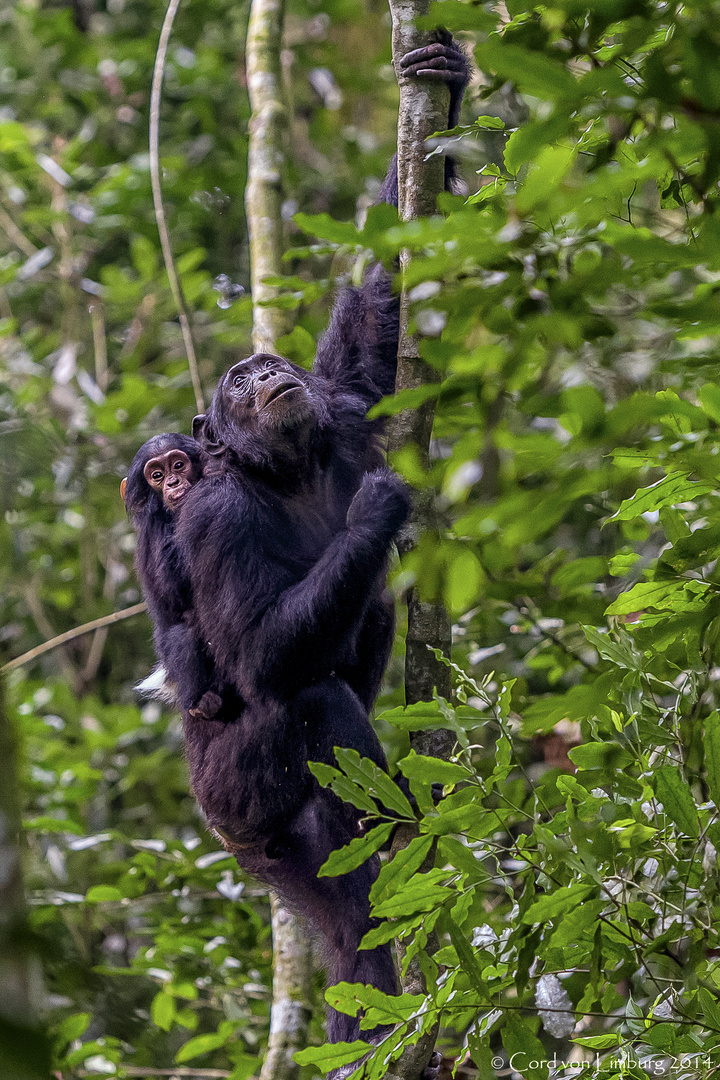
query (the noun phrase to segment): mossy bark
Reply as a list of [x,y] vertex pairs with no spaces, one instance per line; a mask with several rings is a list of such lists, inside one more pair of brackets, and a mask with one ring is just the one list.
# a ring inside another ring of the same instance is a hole
[[13,723],[5,708],[3,685],[0,678],[0,760],[3,764],[0,791],[0,988],[0,1077],[22,1077],[26,1080],[45,1080],[50,1070],[49,1044],[45,1034],[38,1026],[39,1001],[42,987],[40,961],[32,951],[27,925],[22,878],[20,800],[18,777],[18,743]]
[[[444,159],[437,154],[428,158],[426,141],[431,134],[446,127],[449,106],[448,91],[444,84],[403,77],[398,61],[408,52],[430,42],[431,36],[416,30],[416,19],[429,13],[429,0],[389,0],[393,26],[393,60],[400,88],[398,131],[398,172],[399,214],[403,221],[436,213],[437,198],[444,188]],[[450,671],[431,652],[429,646],[449,655],[451,643],[451,624],[443,605],[422,602],[414,588],[408,594],[408,624],[405,667],[405,696],[408,704],[432,699],[434,689],[444,697],[450,697]],[[408,332],[408,293],[403,285],[401,293],[400,330],[396,392],[439,380],[439,375],[420,358],[417,337]],[[414,443],[426,469],[429,465],[429,451],[434,415],[434,402],[429,402],[417,409],[405,411],[395,418],[390,434],[390,451]],[[438,1030],[437,1022],[424,1031],[415,1045],[408,1047],[388,1073],[386,1080],[417,1080],[432,1057]],[[416,492],[412,522],[400,551],[407,550],[422,532],[439,530],[432,490]],[[455,742],[450,731],[416,732],[411,737],[413,748],[420,753],[447,758]],[[418,962],[411,961],[402,977],[402,990],[408,993],[425,993],[425,977]],[[404,827],[396,831],[391,857],[418,833],[413,827]],[[438,948],[433,934],[426,945],[430,955]],[[401,253],[401,276],[409,263],[409,254]]]
[[[402,75],[398,61],[409,51],[429,42],[431,36],[416,30],[415,20],[429,11],[428,0],[391,0],[393,59],[400,88],[400,104],[398,126],[398,185],[400,218],[407,220],[435,213],[438,196],[444,188],[444,159],[439,155],[427,156],[426,140],[433,132],[446,127],[449,106],[448,89],[441,83],[408,78]],[[409,593],[405,686],[407,703],[432,699],[433,688],[447,698],[450,691],[449,668],[436,660],[428,645],[449,654],[451,640],[449,619],[442,605],[422,602],[414,589]],[[412,388],[439,380],[439,375],[423,361],[419,354],[417,337],[408,332],[408,299],[404,287],[401,294],[400,331],[396,391]],[[394,421],[390,435],[390,450],[414,442],[427,468],[435,405],[431,401],[417,409],[404,411]],[[423,531],[438,529],[432,491],[416,492],[414,515],[406,547]],[[453,745],[445,733],[419,733],[413,743],[419,753],[447,754]],[[409,256],[405,251],[401,256],[401,273],[407,267]]]

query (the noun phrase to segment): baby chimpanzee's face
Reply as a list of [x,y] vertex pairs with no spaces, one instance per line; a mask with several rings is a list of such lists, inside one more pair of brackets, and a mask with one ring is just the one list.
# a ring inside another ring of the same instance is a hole
[[190,489],[201,477],[200,466],[193,463],[184,451],[174,449],[150,459],[145,465],[143,475],[148,484],[162,499],[168,509],[175,512]]

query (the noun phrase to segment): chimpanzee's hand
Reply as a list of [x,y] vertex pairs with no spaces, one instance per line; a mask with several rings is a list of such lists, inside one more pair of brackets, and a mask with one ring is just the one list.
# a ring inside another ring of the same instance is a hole
[[211,690],[207,690],[195,706],[189,710],[189,714],[192,719],[209,720],[215,718],[222,707],[223,702],[221,696]]
[[440,40],[426,46],[411,51],[401,58],[400,67],[403,75],[425,78],[463,86],[467,84],[469,73],[468,61],[460,48],[446,31],[437,31]]
[[408,519],[412,506],[410,493],[404,482],[388,468],[381,468],[364,475],[360,489],[355,495],[347,513],[347,525],[349,529],[369,532],[389,542]]

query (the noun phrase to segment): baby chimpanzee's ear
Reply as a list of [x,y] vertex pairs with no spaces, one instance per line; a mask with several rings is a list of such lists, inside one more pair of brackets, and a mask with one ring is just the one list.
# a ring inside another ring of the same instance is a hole
[[200,443],[206,453],[213,456],[217,456],[223,454],[226,448],[224,444],[215,441],[215,437],[206,414],[201,414],[194,417],[192,424],[192,435],[195,440]]
[[120,490],[121,498],[125,504],[126,499],[127,477],[126,477],[121,480]]

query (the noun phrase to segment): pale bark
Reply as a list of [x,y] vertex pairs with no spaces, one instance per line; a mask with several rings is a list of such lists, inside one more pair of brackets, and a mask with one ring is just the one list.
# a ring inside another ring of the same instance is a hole
[[[278,289],[265,283],[264,279],[282,275],[283,231],[282,222],[283,178],[287,129],[287,111],[283,99],[280,57],[285,0],[252,0],[247,40],[246,67],[251,110],[246,208],[250,244],[253,311],[253,348],[255,352],[275,352],[277,339],[290,329],[288,315],[280,308],[262,305],[275,298]],[[273,941],[273,997],[268,1051],[261,1071],[261,1080],[295,1080],[301,1068],[293,1061],[293,1054],[305,1047],[311,1014],[312,956],[311,946],[303,927],[275,895],[271,894]]]
[[293,1060],[294,1053],[305,1047],[312,1010],[310,1003],[312,998],[312,949],[303,928],[275,894],[271,894],[271,903],[273,938],[273,996],[270,1034],[267,1053],[261,1072],[261,1080],[291,1080],[299,1074],[299,1067]]
[[246,207],[250,244],[253,308],[253,347],[256,352],[275,350],[277,338],[289,330],[289,317],[280,308],[260,306],[275,298],[278,289],[265,283],[264,279],[282,275],[283,236],[282,221],[283,178],[288,117],[282,93],[281,47],[285,0],[252,0],[248,31],[246,61],[247,81],[251,107]]

